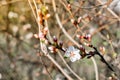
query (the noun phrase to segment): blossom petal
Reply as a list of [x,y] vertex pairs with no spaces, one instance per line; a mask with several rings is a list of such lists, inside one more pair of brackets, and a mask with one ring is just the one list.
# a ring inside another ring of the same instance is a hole
[[73,46],[69,46],[67,50],[68,51],[74,51],[75,49]]
[[66,57],[70,57],[70,51],[66,51],[64,56]]
[[80,59],[81,58],[80,54],[75,54],[75,55],[70,57],[70,59],[72,62],[76,62],[75,61]]

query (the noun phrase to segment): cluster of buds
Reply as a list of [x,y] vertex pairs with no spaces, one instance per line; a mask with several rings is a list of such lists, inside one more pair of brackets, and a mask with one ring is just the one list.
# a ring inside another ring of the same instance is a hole
[[87,35],[78,35],[76,36],[80,39],[84,39],[90,42],[91,40],[91,35],[89,34],[85,34]]
[[34,37],[40,40],[41,51],[46,55],[48,53],[47,49],[46,44],[48,44],[48,41],[46,37],[48,30],[49,29],[45,27],[42,31],[41,29],[41,33],[40,31],[39,34],[34,34]]
[[47,48],[51,51],[49,52],[56,53],[58,49],[59,49],[63,51],[64,51],[62,47],[63,46],[63,42],[61,41],[58,42],[58,40],[56,36],[53,36],[53,43],[49,43],[53,46],[51,46]]
[[44,25],[44,21],[47,20],[50,16],[49,12],[48,11],[48,7],[43,5],[39,11],[38,9],[38,13],[39,15],[38,20],[41,25]]
[[58,43],[58,40],[56,36],[53,36],[53,39],[54,43],[53,44],[58,48],[62,49],[63,43],[64,42],[60,41]]
[[48,43],[48,39],[47,41],[46,37],[48,30],[48,28],[46,27],[42,30],[40,30],[42,31],[38,33],[40,34],[34,34],[34,37],[38,39],[40,39],[41,43],[42,42]]

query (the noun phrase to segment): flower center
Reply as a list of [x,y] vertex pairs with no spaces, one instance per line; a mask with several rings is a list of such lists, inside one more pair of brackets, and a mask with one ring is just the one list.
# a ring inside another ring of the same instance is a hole
[[74,52],[70,52],[70,57],[74,56],[75,55]]

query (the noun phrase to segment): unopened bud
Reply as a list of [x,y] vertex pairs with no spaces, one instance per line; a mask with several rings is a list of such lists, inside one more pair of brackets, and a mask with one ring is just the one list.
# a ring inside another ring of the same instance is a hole
[[94,56],[96,54],[92,51],[91,51],[88,53],[92,56]]
[[50,17],[51,15],[50,14],[46,14],[45,19],[51,18]]
[[85,52],[85,48],[82,46],[81,45],[79,49],[83,52]]
[[74,24],[76,26],[78,24],[76,20],[75,19],[71,19],[72,24]]
[[84,36],[84,40],[85,39],[89,41],[91,41],[91,36],[92,35],[88,34]]
[[102,54],[103,56],[105,53],[105,47],[100,47],[100,49],[99,47],[100,51]]
[[53,41],[56,42],[57,42],[57,37],[55,36],[53,36]]
[[47,48],[49,49],[51,53],[55,53],[57,49],[53,46],[51,46]]
[[68,4],[67,6],[70,11],[71,8],[71,4]]
[[46,26],[43,31],[43,34],[46,35],[48,31],[48,28]]
[[81,21],[82,17],[79,17],[77,21],[79,24]]
[[45,26],[44,31],[48,31],[48,28],[46,27]]
[[41,32],[40,32],[38,36],[40,38],[44,38],[45,35]]
[[80,35],[76,35],[77,38],[80,38]]
[[84,42],[84,46],[85,45],[89,47],[89,43]]
[[35,39],[36,38],[40,38],[38,36],[38,34],[34,34]]
[[75,36],[79,38],[79,39],[83,39],[84,37],[85,36],[77,35]]
[[63,46],[63,42],[61,40],[59,43],[60,48],[61,47]]

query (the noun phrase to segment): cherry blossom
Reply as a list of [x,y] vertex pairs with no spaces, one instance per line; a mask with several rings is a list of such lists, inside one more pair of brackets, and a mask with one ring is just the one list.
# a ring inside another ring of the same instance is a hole
[[80,50],[73,47],[74,46],[69,46],[66,51],[64,56],[66,57],[70,57],[70,59],[73,63],[74,62],[80,59],[81,58],[80,53],[79,55]]

